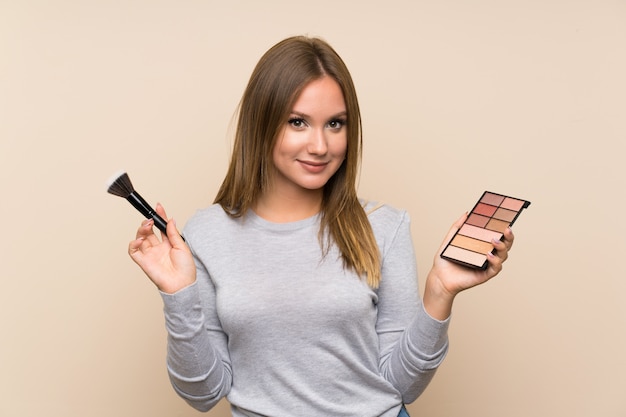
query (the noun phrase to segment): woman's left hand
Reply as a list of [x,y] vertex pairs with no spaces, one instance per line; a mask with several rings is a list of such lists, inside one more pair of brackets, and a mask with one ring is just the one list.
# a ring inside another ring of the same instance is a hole
[[465,267],[439,257],[442,251],[466,219],[468,215],[463,215],[452,226],[437,253],[434,260],[433,266],[427,278],[424,299],[426,310],[435,318],[444,319],[449,316],[454,298],[460,292],[486,282],[498,274],[502,269],[502,265],[508,257],[508,253],[513,245],[514,237],[513,233],[509,227],[504,231],[502,240],[496,240],[492,241],[495,251],[487,255],[488,266],[486,270],[481,270]]

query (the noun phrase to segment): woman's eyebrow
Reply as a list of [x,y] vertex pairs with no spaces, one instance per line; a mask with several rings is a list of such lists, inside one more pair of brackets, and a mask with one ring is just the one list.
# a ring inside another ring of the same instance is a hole
[[[297,111],[293,110],[295,111],[291,111],[290,115],[295,115],[302,118],[307,119],[311,117],[311,116],[305,113]],[[329,117],[329,119],[332,119],[347,116],[347,111],[342,111],[338,113]]]

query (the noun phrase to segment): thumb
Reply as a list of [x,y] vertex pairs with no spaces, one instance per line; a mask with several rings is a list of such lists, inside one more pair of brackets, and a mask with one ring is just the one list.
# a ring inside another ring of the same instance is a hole
[[159,216],[160,216],[164,219],[167,219],[167,216],[164,208],[161,203],[157,202],[155,209],[155,210]]
[[177,248],[181,248],[186,246],[185,240],[179,232],[177,228],[175,219],[172,218],[168,220],[166,231],[167,229],[167,237],[173,247]]
[[[179,248],[185,245],[185,241],[184,239],[177,230],[176,223],[173,218],[167,221],[165,237],[169,240],[171,245]],[[160,203],[156,203],[156,213],[164,219],[167,219],[166,211]],[[172,225],[169,224],[172,223]]]

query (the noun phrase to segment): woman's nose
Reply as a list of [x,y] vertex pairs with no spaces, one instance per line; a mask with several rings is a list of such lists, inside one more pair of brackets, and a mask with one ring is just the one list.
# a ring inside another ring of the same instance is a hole
[[322,155],[326,154],[328,149],[327,142],[326,133],[323,128],[318,129],[313,129],[310,136],[307,149],[309,153],[318,155]]

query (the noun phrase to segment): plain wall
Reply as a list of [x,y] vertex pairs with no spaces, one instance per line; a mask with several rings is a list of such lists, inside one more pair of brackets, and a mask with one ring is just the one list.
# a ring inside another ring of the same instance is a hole
[[[382,201],[410,211],[420,276],[425,277],[435,252],[452,222],[471,207],[485,189],[532,201],[514,227],[517,239],[503,273],[495,280],[460,295],[454,307],[449,355],[427,392],[408,408],[412,415],[433,417],[626,416],[626,371],[625,234],[626,173],[623,146],[626,133],[626,2],[617,0],[445,1],[234,1],[112,0],[74,1],[0,0],[0,183],[1,189],[0,416],[23,417],[200,416],[173,393],[165,369],[165,337],[161,300],[155,288],[127,256],[126,248],[142,218],[127,202],[104,192],[107,179],[119,169],[127,170],[138,191],[153,204],[161,201],[180,226],[199,208],[210,204],[224,175],[230,153],[232,116],[255,63],[270,46],[291,34],[321,35],[335,47],[351,69],[361,99],[365,152],[359,188],[362,197]],[[224,401],[207,416],[230,415]]]

